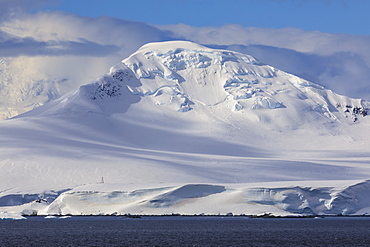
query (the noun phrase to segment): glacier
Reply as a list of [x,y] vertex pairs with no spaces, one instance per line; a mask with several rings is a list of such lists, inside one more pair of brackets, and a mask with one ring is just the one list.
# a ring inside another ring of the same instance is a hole
[[0,145],[0,211],[10,214],[36,215],[65,215],[178,214],[242,214],[251,215],[269,213],[279,215],[368,214],[370,209],[369,192],[369,146],[370,103],[361,99],[353,99],[333,92],[318,85],[270,66],[248,55],[226,50],[212,49],[187,41],[169,41],[145,45],[99,78],[43,106],[0,123],[0,134],[2,138]]

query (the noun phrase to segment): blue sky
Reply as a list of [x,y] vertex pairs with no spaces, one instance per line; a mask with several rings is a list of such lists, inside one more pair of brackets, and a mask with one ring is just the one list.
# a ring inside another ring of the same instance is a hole
[[370,35],[370,16],[368,12],[370,9],[370,1],[366,0],[108,0],[107,0],[61,0],[43,9],[60,10],[79,15],[92,17],[103,16],[109,16],[153,24],[165,25],[170,24],[177,24],[181,23],[198,27],[205,26],[221,26],[227,24],[238,24],[253,27],[276,28],[294,27],[309,31],[317,31],[333,33],[341,33],[363,35]]

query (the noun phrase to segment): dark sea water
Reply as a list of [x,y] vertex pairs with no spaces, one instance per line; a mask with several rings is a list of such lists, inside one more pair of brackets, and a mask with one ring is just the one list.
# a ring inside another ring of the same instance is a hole
[[179,217],[145,217],[138,219],[133,219],[121,217],[73,217],[66,219],[46,219],[39,217],[33,217],[26,220],[0,220],[0,246],[370,246],[370,218],[335,217],[314,219],[313,218],[295,219],[286,218],[282,219],[253,219],[245,217]]

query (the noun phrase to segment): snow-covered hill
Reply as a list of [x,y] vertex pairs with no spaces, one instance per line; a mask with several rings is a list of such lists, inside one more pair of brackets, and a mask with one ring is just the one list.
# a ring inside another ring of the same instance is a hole
[[[225,50],[214,50],[191,42],[174,41],[147,44],[98,79],[59,99],[20,116],[0,123],[0,134],[3,140],[0,145],[1,168],[0,205],[5,210],[56,214],[144,213],[152,214],[175,213],[233,213],[256,214],[266,212],[281,214],[304,213],[342,213],[346,214],[365,213],[370,204],[366,198],[370,170],[368,164],[370,104],[366,101],[338,95],[322,87],[264,64],[250,56]],[[54,203],[42,205],[27,202],[46,196]],[[103,176],[105,183],[100,182]]]

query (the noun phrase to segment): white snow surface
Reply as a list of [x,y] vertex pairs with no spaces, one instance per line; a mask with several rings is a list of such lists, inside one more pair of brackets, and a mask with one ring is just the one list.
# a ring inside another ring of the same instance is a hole
[[210,49],[188,41],[172,41],[145,45],[121,63],[112,67],[108,73],[57,100],[15,118],[0,122],[0,182],[0,211],[9,214],[142,214],[228,214],[260,214],[268,212],[279,215],[296,214],[365,214],[370,212],[369,151],[370,102],[342,96],[315,84],[269,66],[247,55],[231,51]]

